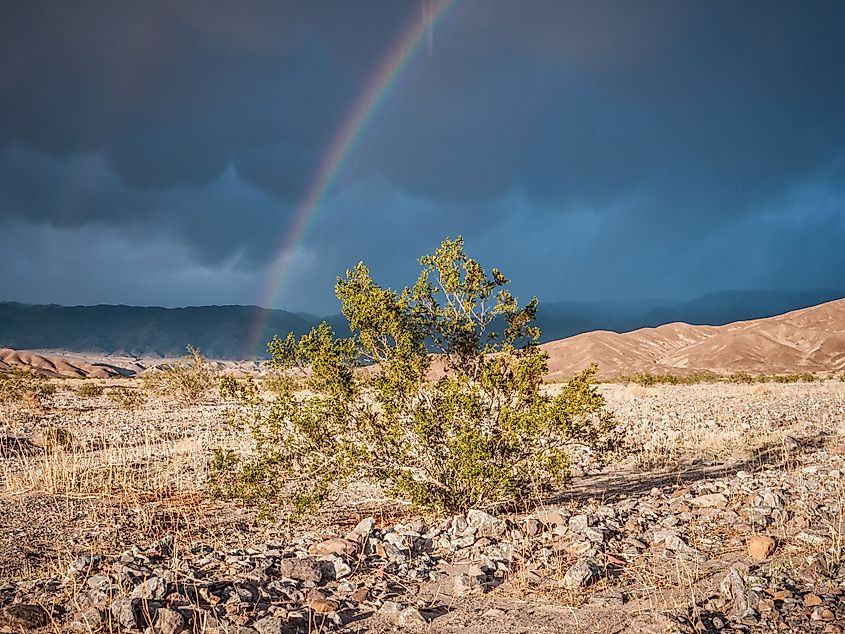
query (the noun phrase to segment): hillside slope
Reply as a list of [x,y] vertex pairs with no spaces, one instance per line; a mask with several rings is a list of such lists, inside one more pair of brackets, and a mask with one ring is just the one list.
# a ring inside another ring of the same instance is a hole
[[691,373],[696,371],[770,373],[839,371],[845,369],[845,298],[769,318],[736,322],[721,326],[696,326],[683,323],[676,323],[619,334],[605,331],[586,333],[542,345],[549,355],[550,377],[566,377],[594,362],[598,363],[603,376],[641,372]]

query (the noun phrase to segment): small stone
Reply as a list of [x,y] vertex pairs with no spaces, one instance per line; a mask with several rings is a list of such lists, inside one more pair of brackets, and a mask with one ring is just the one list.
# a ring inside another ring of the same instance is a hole
[[167,584],[161,577],[152,577],[145,580],[132,590],[131,597],[145,600],[158,599],[163,599],[167,592]]
[[455,576],[453,584],[453,594],[456,596],[463,596],[480,593],[484,590],[481,580],[479,576],[466,573],[462,573]]
[[793,594],[790,590],[778,590],[770,593],[773,599],[777,601],[779,600],[781,601],[792,598]]
[[112,581],[110,577],[106,575],[98,574],[90,577],[86,582],[87,586],[95,590],[106,591],[111,587]]
[[111,604],[111,614],[114,621],[123,628],[130,629],[139,628],[146,625],[142,607],[140,599],[118,598]]
[[[166,608],[161,608],[156,611],[154,629],[155,634],[179,634],[184,631],[186,627],[186,623],[185,619],[179,611]],[[270,634],[261,631],[260,634]]]
[[369,536],[372,532],[375,526],[375,519],[372,517],[368,517],[363,519],[353,528],[352,532],[363,537]]
[[476,528],[476,537],[500,537],[504,535],[507,530],[507,522],[478,509],[471,509],[466,513],[467,526]]
[[565,526],[567,523],[567,515],[558,510],[544,510],[537,513],[537,520],[541,523],[548,526]]
[[290,579],[307,582],[319,583],[322,578],[322,570],[320,564],[316,561],[310,558],[287,558],[280,560],[278,566],[279,576]]
[[358,550],[358,546],[355,542],[338,537],[335,537],[313,545],[309,549],[310,554],[319,556],[332,554],[337,555],[346,555],[350,556],[355,554]]
[[339,604],[335,601],[316,595],[318,596],[309,597],[306,602],[307,607],[316,613],[323,614],[331,613],[337,611]]
[[701,508],[725,508],[728,504],[728,499],[724,494],[718,493],[708,494],[695,497],[690,500],[690,503],[694,506]]
[[326,562],[330,569],[331,577],[337,580],[341,579],[351,574],[352,568],[341,558],[335,556]]
[[822,606],[817,606],[813,611],[810,616],[811,620],[816,621],[826,621],[834,619],[835,615],[831,610]]
[[829,538],[814,531],[805,529],[799,532],[795,537],[800,541],[815,546],[824,546],[830,541]]
[[534,537],[538,535],[542,532],[542,526],[541,522],[537,519],[530,518],[526,520],[523,526],[523,530],[524,534],[528,537]]
[[369,589],[365,587],[361,587],[352,592],[349,596],[350,600],[356,603],[362,603],[370,600],[370,593]]
[[289,630],[284,620],[278,617],[268,615],[256,620],[252,628],[259,634],[283,634]]
[[397,619],[399,623],[407,625],[412,624],[426,625],[426,621],[425,619],[417,608],[410,606],[402,610],[399,614]]
[[23,632],[47,626],[49,622],[49,615],[41,606],[32,604],[13,604],[4,608],[0,614],[0,627],[4,627],[16,632],[20,631]]
[[823,632],[827,634],[842,634],[843,630],[841,626],[834,624],[829,623],[824,626]]
[[755,535],[749,539],[747,546],[747,551],[749,555],[754,561],[761,562],[766,560],[774,551],[776,545],[774,539],[765,535]]
[[585,533],[589,525],[589,517],[584,514],[579,514],[571,517],[568,522],[569,530],[576,533]]
[[823,602],[821,598],[817,595],[812,593],[807,593],[803,599],[803,603],[805,607],[812,607],[821,605]]
[[399,615],[405,608],[402,604],[392,601],[385,601],[379,610],[379,614],[391,619],[397,619]]
[[563,584],[568,590],[573,591],[590,585],[598,576],[598,568],[592,561],[585,559],[579,561],[568,569],[563,578]]

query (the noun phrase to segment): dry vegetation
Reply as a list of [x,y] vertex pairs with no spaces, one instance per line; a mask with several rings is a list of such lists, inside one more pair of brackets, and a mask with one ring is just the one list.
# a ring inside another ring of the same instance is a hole
[[[181,556],[163,558],[161,566],[184,578],[184,559],[200,561],[190,550],[201,543],[237,563],[216,572],[221,582],[246,572],[237,562],[268,546],[304,553],[324,537],[346,534],[358,520],[372,514],[377,519],[368,539],[386,545],[397,534],[432,535],[433,550],[395,568],[354,554],[352,575],[325,585],[326,601],[338,611],[322,613],[311,595],[284,603],[284,622],[299,630],[388,631],[417,627],[434,631],[640,631],[712,631],[741,626],[766,632],[772,613],[765,611],[773,592],[790,592],[798,598],[795,621],[780,599],[772,604],[789,631],[837,632],[843,577],[845,383],[838,380],[790,383],[726,382],[675,385],[605,384],[600,389],[619,422],[626,450],[608,462],[586,449],[574,455],[575,482],[544,510],[508,516],[502,524],[471,526],[484,517],[420,515],[367,483],[352,484],[332,506],[292,523],[286,515],[259,522],[258,509],[208,499],[208,460],[215,446],[250,451],[252,439],[225,422],[232,404],[209,397],[194,404],[149,393],[140,380],[78,381],[51,381],[55,392],[40,399],[8,400],[0,405],[2,436],[0,468],[0,575],[13,581],[3,589],[2,603],[34,603],[45,607],[54,632],[80,622],[71,618],[86,580],[68,569],[83,555],[109,557],[166,539]],[[744,586],[754,593],[754,617],[737,613],[737,599],[718,587],[737,563]],[[747,541],[757,533],[773,537],[778,549],[765,563],[747,559]],[[342,584],[370,590],[370,599],[354,603]],[[582,584],[572,581],[574,563],[592,561]],[[507,563],[486,564],[504,544],[514,550]],[[114,616],[102,631],[131,631]],[[752,497],[781,496],[773,510]],[[713,507],[697,505],[702,497],[717,496]],[[752,515],[762,508],[770,514],[762,524]],[[412,606],[428,625],[414,624]],[[196,631],[224,631],[196,623]],[[142,395],[126,407],[126,394]],[[415,522],[430,527],[414,533]]]

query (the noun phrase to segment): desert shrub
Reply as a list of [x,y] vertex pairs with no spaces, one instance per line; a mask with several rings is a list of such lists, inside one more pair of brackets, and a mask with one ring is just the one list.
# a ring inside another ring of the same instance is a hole
[[93,398],[101,396],[104,392],[104,387],[98,383],[92,382],[84,382],[76,391],[77,395],[84,398]]
[[120,408],[126,410],[131,410],[141,406],[146,401],[146,397],[142,391],[136,388],[125,386],[116,386],[107,390],[106,394],[111,401]]
[[627,384],[631,383],[647,387],[659,385],[691,385],[705,383],[712,383],[720,381],[722,377],[715,373],[706,371],[683,375],[663,374],[659,373],[639,372],[632,375],[622,375],[613,379],[613,382],[617,382]]
[[793,374],[777,375],[760,375],[755,379],[759,383],[783,383],[781,384],[804,382],[811,383],[817,381],[817,377],[811,373],[791,373]]
[[11,403],[17,403],[27,407],[42,407],[48,398],[56,393],[56,386],[51,383],[47,377],[25,370],[14,368],[10,372],[0,373],[0,402]]
[[51,426],[46,429],[44,433],[44,441],[46,446],[51,449],[68,449],[74,444],[74,436],[70,431],[63,427],[55,426]]
[[169,365],[151,370],[143,375],[143,381],[146,389],[155,394],[173,399],[185,405],[195,404],[207,398],[213,393],[218,377],[218,372],[215,364],[204,357],[198,349],[188,345],[185,357]]
[[398,292],[376,285],[363,262],[337,281],[336,291],[352,335],[339,338],[325,322],[302,337],[275,338],[268,346],[279,379],[273,399],[265,404],[253,380],[226,379],[222,387],[225,396],[240,401],[242,421],[255,439],[255,455],[241,456],[230,450],[216,450],[209,467],[218,493],[255,500],[286,499],[299,511],[319,503],[337,486],[357,478],[383,483],[392,494],[420,506],[454,511],[474,507],[523,507],[562,485],[569,476],[569,450],[573,444],[585,444],[600,452],[611,447],[615,423],[595,382],[595,365],[572,378],[556,396],[541,392],[542,379],[547,370],[547,355],[535,345],[540,332],[533,324],[538,304],[536,298],[521,308],[506,287],[508,281],[496,268],[489,274],[464,254],[462,239],[444,241],[434,255],[421,258],[422,272],[414,285]]
[[751,384],[755,382],[754,376],[747,372],[735,372],[728,376],[726,379],[728,382],[738,384]]

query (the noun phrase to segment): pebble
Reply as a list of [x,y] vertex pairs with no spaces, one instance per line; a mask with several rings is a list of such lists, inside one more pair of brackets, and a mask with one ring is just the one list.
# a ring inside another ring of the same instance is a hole
[[758,562],[764,562],[774,552],[776,545],[774,539],[765,535],[755,535],[750,538],[747,545],[747,551],[752,560]]
[[569,590],[574,591],[586,587],[596,580],[598,573],[598,569],[594,562],[586,559],[582,559],[566,570],[563,580],[563,586]]

